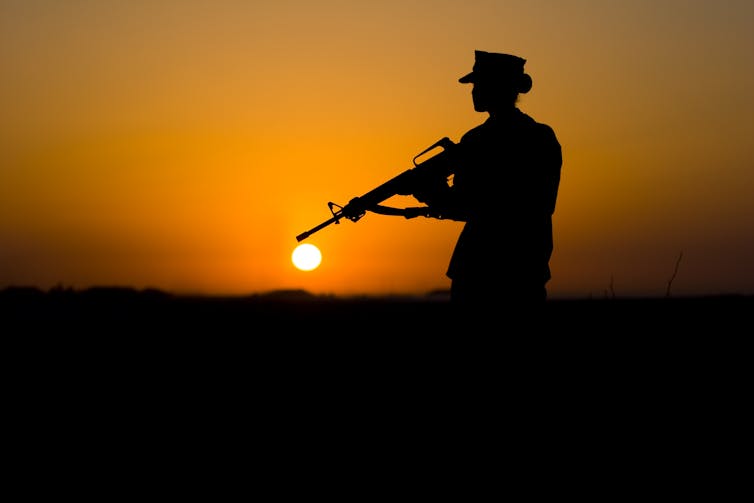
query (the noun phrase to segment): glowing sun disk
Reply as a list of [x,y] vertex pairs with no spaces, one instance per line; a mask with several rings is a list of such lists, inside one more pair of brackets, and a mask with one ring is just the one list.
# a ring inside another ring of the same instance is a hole
[[306,243],[297,246],[292,253],[292,261],[295,267],[303,271],[310,271],[317,268],[320,265],[322,257],[320,250],[314,245]]

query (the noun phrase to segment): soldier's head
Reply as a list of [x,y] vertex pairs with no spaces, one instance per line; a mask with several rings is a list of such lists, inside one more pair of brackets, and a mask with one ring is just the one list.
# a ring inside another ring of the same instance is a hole
[[482,112],[509,108],[516,104],[519,94],[528,93],[532,86],[532,79],[524,70],[525,59],[514,55],[499,53],[493,53],[476,50],[475,55],[475,62],[472,72],[460,78],[459,83],[470,83],[474,85],[472,92],[475,110]]

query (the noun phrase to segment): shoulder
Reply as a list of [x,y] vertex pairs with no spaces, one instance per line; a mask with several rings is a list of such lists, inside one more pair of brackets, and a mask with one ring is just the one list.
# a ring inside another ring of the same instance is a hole
[[481,135],[484,135],[486,130],[488,129],[487,122],[478,125],[470,129],[463,134],[460,139],[461,143],[467,142],[472,139]]
[[531,116],[523,112],[520,112],[518,117],[521,122],[525,124],[529,127],[542,134],[549,135],[554,135],[554,129],[549,125],[545,123],[538,121]]
[[549,125],[545,123],[539,122],[527,114],[521,112],[522,120],[527,125],[526,129],[530,131],[531,135],[538,140],[545,143],[551,143],[559,146],[559,142],[556,134],[553,128]]

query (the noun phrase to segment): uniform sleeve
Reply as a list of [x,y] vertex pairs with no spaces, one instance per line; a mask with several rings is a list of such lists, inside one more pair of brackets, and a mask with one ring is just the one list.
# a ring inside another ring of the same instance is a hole
[[543,208],[550,214],[554,214],[558,193],[563,159],[562,158],[562,148],[553,130],[550,126],[542,124],[540,127],[542,142],[542,147],[539,151],[539,163],[542,169],[543,183]]

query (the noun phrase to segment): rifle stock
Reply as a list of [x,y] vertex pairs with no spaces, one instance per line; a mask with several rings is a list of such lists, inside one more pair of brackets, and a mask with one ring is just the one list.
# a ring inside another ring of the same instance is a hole
[[[414,157],[413,161],[414,167],[408,169],[375,188],[360,196],[353,198],[344,207],[331,202],[327,202],[333,217],[296,236],[296,240],[300,242],[316,232],[332,224],[339,224],[339,219],[346,218],[354,222],[362,218],[368,211],[388,215],[399,215],[409,219],[418,216],[432,216],[430,209],[426,207],[393,208],[379,204],[395,195],[409,194],[428,177],[439,177],[448,178],[452,173],[452,163],[449,158],[455,144],[448,137],[444,137]],[[418,164],[416,159],[437,148],[443,148],[442,152],[433,156]]]

